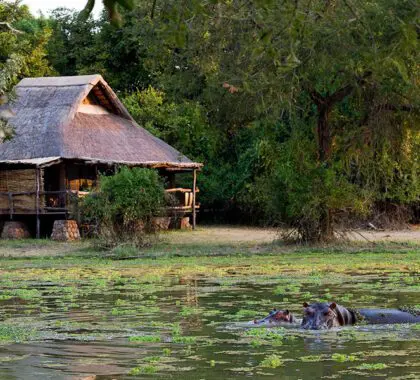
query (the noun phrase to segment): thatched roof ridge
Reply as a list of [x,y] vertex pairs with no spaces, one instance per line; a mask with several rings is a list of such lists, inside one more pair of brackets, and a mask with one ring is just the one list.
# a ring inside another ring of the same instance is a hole
[[[75,159],[109,163],[152,166],[168,166],[184,168],[198,168],[203,165],[191,161],[175,149],[137,125],[116,95],[100,75],[88,75],[84,76],[37,78],[25,78],[16,87],[16,99],[8,104],[14,116],[8,121],[15,129],[15,138],[0,145],[0,161],[34,159],[48,157],[59,157],[63,159]],[[82,112],[80,106],[91,92],[109,112],[102,114],[89,114]]]
[[22,79],[17,85],[16,87],[55,87],[72,86],[95,85],[100,81],[103,80],[101,76],[97,74],[92,75],[69,76],[55,77],[48,77],[26,78]]

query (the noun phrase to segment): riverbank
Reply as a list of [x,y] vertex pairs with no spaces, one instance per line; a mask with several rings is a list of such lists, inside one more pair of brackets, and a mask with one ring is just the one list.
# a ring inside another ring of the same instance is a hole
[[193,256],[225,256],[241,254],[246,255],[277,254],[299,252],[309,252],[315,249],[320,252],[352,252],[393,250],[397,251],[416,248],[420,249],[420,228],[413,226],[411,230],[395,231],[358,231],[348,235],[348,240],[331,244],[310,246],[285,244],[281,239],[280,231],[276,229],[227,226],[200,226],[194,231],[170,231],[162,233],[151,246],[140,249],[124,246],[118,248],[112,251],[105,251],[97,247],[93,240],[85,240],[78,242],[57,242],[45,239],[37,240],[33,239],[21,240],[0,240],[0,257],[14,257],[18,258],[31,257],[53,257],[57,256],[80,257],[97,256],[119,258],[142,257]]

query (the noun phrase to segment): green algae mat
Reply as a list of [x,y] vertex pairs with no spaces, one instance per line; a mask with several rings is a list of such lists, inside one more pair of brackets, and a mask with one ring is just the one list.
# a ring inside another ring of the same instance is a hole
[[303,331],[294,327],[270,328],[253,328],[244,323],[256,317],[262,317],[273,307],[286,308],[299,315],[303,301],[333,300],[349,307],[397,307],[404,305],[420,306],[420,254],[416,246],[398,250],[370,251],[344,253],[337,249],[253,255],[237,253],[226,256],[174,257],[155,257],[121,260],[90,256],[16,259],[0,259],[0,379],[128,379],[135,378],[212,379],[265,378],[300,379],[352,379],[357,378],[420,379],[420,325],[357,326],[328,331]]

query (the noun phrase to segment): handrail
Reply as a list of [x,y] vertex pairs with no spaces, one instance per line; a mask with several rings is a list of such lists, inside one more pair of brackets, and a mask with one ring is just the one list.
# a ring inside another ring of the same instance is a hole
[[[72,199],[79,198],[78,193],[71,190],[62,190],[58,191],[37,191],[15,192],[0,192],[0,197],[7,197],[7,208],[0,207],[0,209],[5,211],[8,210],[11,220],[16,211],[25,212],[33,211],[39,214],[41,210],[49,212],[59,211],[65,212],[69,212],[69,207],[72,203]],[[33,207],[30,199],[28,204],[18,204],[22,196],[28,196],[33,198]],[[43,197],[50,199],[43,199],[42,204],[38,201]]]
[[[186,193],[189,192],[193,192],[193,189],[187,188],[168,188],[170,189],[165,189],[165,192],[169,193],[176,192]],[[196,191],[198,194],[199,190],[196,186]]]
[[[40,191],[38,194],[41,195],[53,195],[58,194],[56,195],[63,194],[75,194],[75,192],[71,190],[64,190],[62,191]],[[31,191],[29,192],[0,192],[0,196],[9,196],[10,193],[13,196],[34,195],[35,195],[38,193],[35,191]]]

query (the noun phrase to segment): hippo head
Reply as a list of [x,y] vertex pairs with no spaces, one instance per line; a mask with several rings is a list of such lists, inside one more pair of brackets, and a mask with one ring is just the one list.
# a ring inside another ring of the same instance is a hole
[[254,324],[259,324],[257,325],[265,324],[269,324],[267,325],[273,324],[273,325],[277,324],[286,323],[294,323],[295,319],[292,313],[289,312],[289,310],[281,310],[273,309],[269,314],[269,315],[264,318],[260,320],[254,320]]
[[305,302],[303,305],[304,307],[304,312],[301,327],[305,329],[319,330],[324,329],[328,329],[339,326],[343,325],[340,311],[336,303],[317,303],[309,304]]

